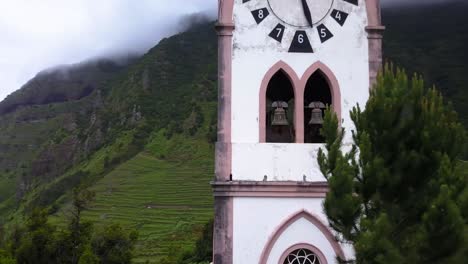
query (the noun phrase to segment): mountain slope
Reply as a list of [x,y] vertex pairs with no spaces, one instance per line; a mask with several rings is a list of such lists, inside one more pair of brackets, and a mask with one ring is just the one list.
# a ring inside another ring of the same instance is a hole
[[127,67],[126,66],[137,60],[137,56],[129,56],[125,58],[117,58],[112,60],[103,58],[84,62],[73,65],[64,65],[45,70],[39,73],[19,90],[11,94],[0,103],[0,115],[12,112],[21,107],[35,105],[46,105],[56,103],[78,100],[89,95],[95,90],[101,87],[104,82],[111,79]]
[[26,193],[39,185],[50,181],[59,176],[71,167],[77,164],[103,144],[104,139],[99,128],[99,120],[91,118],[102,105],[102,98],[100,91],[110,80],[122,73],[133,59],[124,60],[119,64],[106,59],[102,59],[53,69],[40,73],[19,90],[0,103],[0,181],[8,184],[6,190],[0,197],[0,219],[17,205]]
[[466,21],[466,12],[468,12],[468,3],[461,1],[455,3],[427,5],[423,8],[418,7],[395,8],[383,10],[383,22],[387,28],[384,38],[384,52],[386,59],[404,68],[410,73],[417,72],[423,76],[428,86],[434,84],[453,105],[464,125],[468,128],[468,63],[468,53],[466,49],[468,41],[468,27]]
[[[10,174],[8,184],[14,184],[14,176],[21,187],[30,179],[34,182],[19,197],[18,209],[11,215],[12,206],[11,199],[0,204],[0,211],[7,221],[16,221],[35,206],[47,207],[55,216],[54,221],[60,223],[67,212],[70,190],[80,184],[84,184],[97,192],[96,202],[86,216],[98,224],[109,221],[122,223],[127,227],[136,228],[140,233],[136,261],[159,261],[172,250],[182,252],[190,249],[203,224],[211,218],[212,197],[209,182],[213,175],[213,139],[216,134],[216,37],[212,23],[195,24],[188,32],[163,40],[139,60],[87,96],[79,100],[22,106],[0,117],[7,124],[16,123],[6,118],[29,108],[34,109],[41,115],[47,115],[48,109],[65,108],[78,115],[69,115],[70,129],[63,131],[59,125],[67,126],[64,120],[55,121],[58,126],[49,126],[53,119],[47,117],[45,127],[50,129],[43,132],[35,115],[32,136],[41,135],[50,140],[42,146],[48,151],[40,151],[38,155],[30,157],[30,162],[21,175]],[[64,163],[63,169],[46,165],[45,175],[37,175],[36,161],[45,159],[43,155],[54,165]],[[97,138],[98,142],[93,150],[84,154],[80,150]],[[80,154],[74,162],[68,153]],[[14,125],[11,133],[17,133],[19,127]],[[29,159],[22,159],[26,164]]]
[[[168,141],[164,140],[162,135],[155,135],[153,142],[146,150],[118,167],[99,181],[90,189],[98,194],[91,210],[86,213],[85,217],[99,224],[117,222],[129,227],[136,228],[139,233],[139,241],[137,245],[137,255],[134,261],[141,264],[148,260],[152,263],[160,263],[164,257],[174,253],[187,251],[193,247],[193,243],[202,227],[212,216],[212,198],[211,189],[208,183],[213,178],[213,149],[206,141],[188,140],[182,136],[177,136]],[[162,154],[159,148],[163,142],[171,148],[183,146],[176,155],[172,149],[171,153]],[[168,155],[175,155],[167,160],[159,157]]]

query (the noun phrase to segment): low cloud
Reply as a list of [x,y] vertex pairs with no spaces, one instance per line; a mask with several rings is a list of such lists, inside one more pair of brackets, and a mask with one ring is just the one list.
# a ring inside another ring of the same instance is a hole
[[[19,88],[38,72],[56,65],[76,63],[90,58],[129,53],[143,53],[153,46],[162,38],[173,34],[182,29],[181,18],[190,14],[202,12],[215,19],[217,8],[218,0],[85,0],[0,0],[0,101],[9,94]],[[467,0],[381,0],[383,7],[458,2]]]
[[217,0],[70,0],[0,0],[0,101],[9,94],[25,83],[38,72],[56,65],[76,63],[94,57],[128,53],[132,54],[145,52],[156,44],[160,39],[181,31],[183,26],[180,19],[194,13],[204,13],[214,19],[216,11]]

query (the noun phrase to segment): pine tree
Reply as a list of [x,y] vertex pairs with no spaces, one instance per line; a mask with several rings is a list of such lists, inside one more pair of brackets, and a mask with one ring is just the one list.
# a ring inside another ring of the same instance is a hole
[[73,197],[68,217],[68,225],[66,229],[61,231],[58,237],[57,250],[57,258],[60,263],[67,263],[76,264],[79,262],[80,258],[84,251],[89,246],[93,230],[93,223],[84,220],[82,216],[83,211],[86,210],[94,198],[95,193],[81,187],[73,189]]
[[326,151],[320,150],[318,159],[321,170],[328,182],[330,189],[324,203],[324,208],[329,220],[331,228],[338,232],[340,241],[353,243],[356,253],[355,262],[360,264],[399,263],[463,263],[467,253],[466,227],[468,223],[468,198],[467,177],[455,169],[463,152],[466,134],[451,106],[445,104],[442,97],[434,88],[425,89],[422,79],[415,75],[410,81],[404,71],[386,66],[372,91],[364,111],[357,105],[350,113],[355,128],[352,132],[352,147],[347,149],[343,145],[345,131],[339,128],[337,118],[331,111],[327,111],[322,132],[326,139]]
[[52,264],[57,263],[55,255],[55,228],[48,223],[47,217],[48,215],[46,210],[34,209],[32,213],[26,221],[26,230],[20,240],[20,244],[15,253],[16,255],[16,262],[22,264]]

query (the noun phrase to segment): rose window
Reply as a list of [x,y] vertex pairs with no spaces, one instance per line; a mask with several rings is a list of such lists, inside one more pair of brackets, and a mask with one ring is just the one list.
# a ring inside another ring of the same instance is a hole
[[286,258],[284,262],[284,264],[320,264],[320,262],[318,256],[310,250],[306,249],[299,249],[290,253]]

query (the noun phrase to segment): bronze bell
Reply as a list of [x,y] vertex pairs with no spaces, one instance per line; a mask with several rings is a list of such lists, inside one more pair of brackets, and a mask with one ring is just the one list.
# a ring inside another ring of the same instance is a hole
[[324,121],[323,118],[322,114],[322,110],[318,108],[314,108],[313,110],[312,108],[311,120],[309,121],[309,125],[322,125]]
[[322,109],[326,108],[325,107],[325,105],[321,102],[313,102],[309,104],[309,108],[312,108],[311,119],[309,122],[309,125],[323,125],[324,121],[323,118]]
[[286,111],[287,110],[283,109],[288,107],[288,104],[285,102],[277,101],[279,102],[274,102],[272,105],[273,108],[275,108],[271,125],[274,126],[288,126],[289,124],[287,118]]

